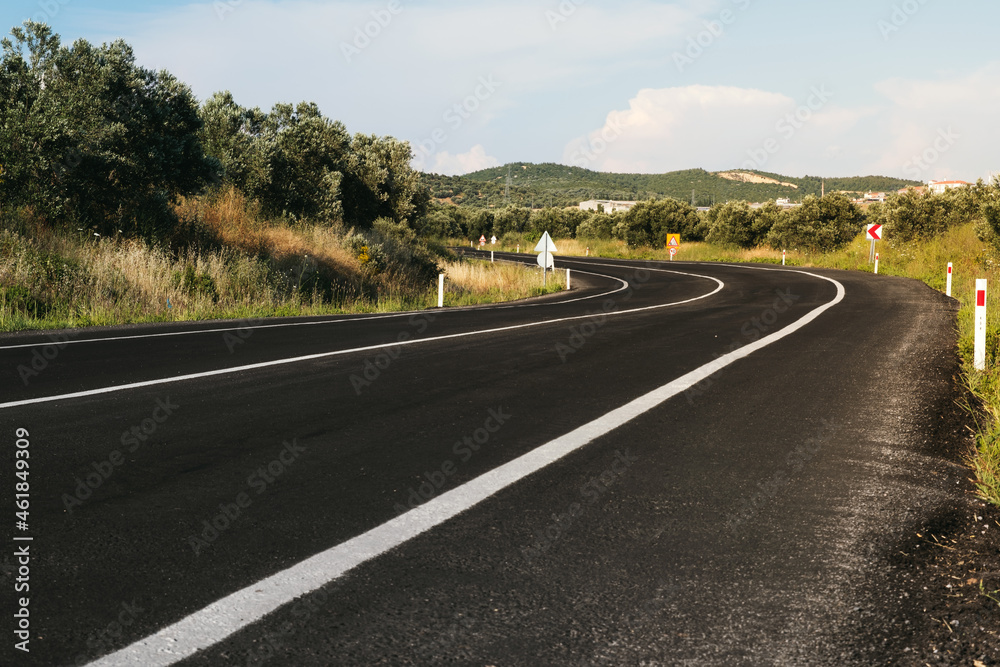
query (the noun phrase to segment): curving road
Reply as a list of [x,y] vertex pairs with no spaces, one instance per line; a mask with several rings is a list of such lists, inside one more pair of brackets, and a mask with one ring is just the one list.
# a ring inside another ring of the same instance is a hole
[[[4,664],[267,664],[609,664],[884,664],[915,641],[910,628],[919,612],[900,597],[897,549],[906,530],[939,510],[962,471],[939,458],[934,440],[940,408],[951,401],[955,303],[914,281],[841,272],[750,266],[556,258],[574,270],[574,291],[520,304],[405,314],[146,326],[0,337],[0,407],[8,480],[16,468],[16,428],[30,441],[30,528],[9,533],[30,547],[30,654],[4,646]],[[20,564],[8,558],[4,568],[5,609],[19,608],[13,588]],[[8,508],[16,491],[12,481],[3,490]]]

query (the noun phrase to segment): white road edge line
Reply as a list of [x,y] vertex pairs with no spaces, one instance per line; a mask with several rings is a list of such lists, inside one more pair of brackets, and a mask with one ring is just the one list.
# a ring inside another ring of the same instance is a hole
[[499,467],[431,500],[396,518],[228,596],[129,646],[90,663],[90,667],[121,667],[139,664],[151,667],[169,665],[187,658],[222,641],[285,605],[337,579],[354,568],[449,520],[493,495],[643,414],[737,361],[800,330],[844,299],[846,289],[837,281],[814,273],[798,272],[833,283],[837,289],[837,297],[777,332],[719,358]]
[[369,316],[343,316],[338,319],[326,319],[317,321],[265,324],[249,326],[225,327],[170,332],[59,341],[55,341],[50,338],[33,343],[0,346],[0,351],[41,347],[57,343],[61,346],[90,343],[109,342],[220,333],[228,332],[316,326],[399,318],[431,313],[437,315],[475,310],[486,311],[492,310],[535,307],[545,305],[560,305],[607,297],[627,289],[628,283],[618,277],[578,270],[578,272],[612,279],[622,283],[622,287],[595,295],[559,301],[468,306],[440,309],[430,309]]
[[[0,403],[0,410],[52,402],[100,395],[147,387],[250,371],[254,370],[389,348],[405,347],[418,344],[497,333],[592,318],[598,313],[591,313],[586,315],[561,318],[475,331],[361,347],[276,360],[216,370],[106,387],[64,394]],[[643,269],[649,271],[667,272],[711,280],[717,283],[716,289],[709,293],[686,300],[653,306],[603,313],[601,315],[613,316],[682,305],[710,297],[724,288],[724,283],[715,277],[656,269]],[[624,287],[611,294],[628,288],[627,282]]]

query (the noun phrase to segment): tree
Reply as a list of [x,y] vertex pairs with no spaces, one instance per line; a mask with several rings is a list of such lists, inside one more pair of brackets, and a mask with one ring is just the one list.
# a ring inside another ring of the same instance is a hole
[[33,207],[52,222],[79,224],[105,236],[118,233],[153,238],[167,235],[177,222],[169,204],[178,196],[198,192],[219,172],[219,162],[204,156],[198,135],[201,125],[192,91],[165,71],[155,73],[137,66],[132,49],[122,40],[98,48],[81,39],[67,49],[47,25],[29,22],[11,32],[13,39],[3,39],[3,61],[0,67],[0,93],[5,101],[0,113],[0,162],[8,166],[11,176],[1,186],[4,201]]
[[378,217],[406,223],[413,228],[426,212],[429,201],[428,189],[419,183],[419,174],[409,166],[412,155],[409,145],[394,138],[360,134],[351,137],[342,123],[324,117],[315,103],[276,104],[268,114],[240,107],[227,92],[215,94],[201,109],[204,128],[201,135],[208,152],[220,161],[225,169],[225,178],[245,193],[246,197],[259,200],[265,213],[295,220],[311,219],[330,223],[342,221],[351,226],[369,228]]
[[863,231],[864,216],[860,209],[842,194],[831,194],[824,197],[807,196],[801,206],[779,217],[771,229],[767,237],[767,244],[776,249],[797,248],[815,251],[823,251],[832,250],[845,245]]
[[680,233],[683,240],[690,240],[700,221],[696,211],[689,204],[670,198],[661,200],[641,202],[632,207],[615,227],[614,234],[617,238],[624,240],[631,246],[654,246],[661,247],[665,245],[668,233]]
[[268,116],[258,108],[247,109],[238,105],[229,91],[215,93],[200,109],[203,127],[199,134],[206,152],[219,160],[224,171],[222,177],[252,199],[260,200],[267,190],[271,179],[271,162],[274,156],[275,146],[271,136],[265,135],[265,124]]
[[548,231],[553,238],[570,238],[573,233],[568,223],[568,219],[567,212],[557,208],[548,207],[534,213],[531,220],[531,226],[539,239],[542,233]]
[[976,227],[980,238],[991,243],[995,246],[1000,246],[1000,176],[996,176],[992,184],[988,186],[979,185],[980,211],[983,221]]
[[744,248],[750,248],[756,245],[757,237],[754,229],[755,219],[755,214],[746,201],[731,201],[714,207],[710,212],[712,221],[706,239],[710,243],[722,245],[732,245]]
[[576,237],[578,238],[607,240],[612,238],[615,222],[615,218],[611,215],[595,212],[588,216],[587,219],[580,223],[576,230]]
[[[277,104],[264,120],[261,141],[269,143],[269,178],[261,203],[266,213],[294,219],[318,219],[329,222],[340,221],[344,212],[341,197],[341,183],[348,160],[351,139],[342,123],[331,121],[322,116],[316,104],[300,103],[297,107],[287,104]],[[370,216],[367,221],[369,227],[377,216]]]
[[390,137],[356,134],[349,146],[348,157],[344,172],[343,190],[345,219],[350,224],[365,224],[376,217],[387,217],[399,222],[412,222],[424,214],[429,200],[426,190],[419,182],[419,173],[412,169],[410,165],[413,155],[409,144]]
[[521,234],[529,230],[532,216],[530,210],[526,208],[512,205],[508,205],[496,212],[494,218],[493,233],[500,238],[507,234]]
[[979,197],[977,188],[962,187],[937,194],[930,192],[919,194],[911,191],[901,195],[890,195],[885,202],[873,205],[868,213],[871,222],[884,225],[887,237],[892,242],[904,242],[917,238],[930,238],[942,233],[952,226],[962,223],[977,216],[979,212]]

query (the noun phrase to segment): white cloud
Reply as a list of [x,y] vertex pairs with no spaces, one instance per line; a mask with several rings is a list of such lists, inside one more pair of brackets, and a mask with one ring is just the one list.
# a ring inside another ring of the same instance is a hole
[[794,108],[794,100],[784,95],[757,90],[696,85],[686,87],[642,90],[630,101],[628,110],[610,112],[603,127],[568,143],[563,158],[566,163],[601,171],[661,172],[700,166],[717,169],[734,167],[741,158],[741,147],[749,148],[759,142],[762,130],[766,132],[785,111]]
[[933,79],[913,79],[893,78],[876,84],[876,89],[886,97],[890,104],[883,117],[882,154],[874,164],[874,168],[917,180],[944,179],[974,180],[1000,167],[1000,124],[996,123],[997,109],[1000,104],[1000,63],[991,63],[961,75],[943,74]]
[[453,155],[444,150],[431,156],[432,162],[429,166],[419,165],[422,170],[431,173],[436,173],[446,175],[460,175],[492,167],[500,166],[500,161],[495,157],[487,155],[485,148],[481,145],[475,145],[466,153]]
[[831,176],[875,173],[918,180],[953,178],[972,180],[1000,167],[1000,124],[995,121],[1000,98],[1000,64],[990,64],[961,76],[942,75],[933,79],[889,79],[873,86],[885,98],[882,103],[857,105],[841,102],[839,92],[816,85],[795,99],[784,94],[744,88],[699,85],[639,91],[624,110],[610,111],[602,128],[568,142],[563,155],[563,162],[602,171],[653,173],[698,167],[715,170],[743,167],[794,175],[810,174]]

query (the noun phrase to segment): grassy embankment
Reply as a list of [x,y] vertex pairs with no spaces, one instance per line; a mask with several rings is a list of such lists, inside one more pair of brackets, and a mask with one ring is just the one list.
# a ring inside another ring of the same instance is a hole
[[0,212],[0,331],[10,331],[134,323],[415,310],[437,306],[437,269],[446,273],[446,307],[514,300],[563,289],[566,281],[550,280],[544,289],[540,270],[459,259],[443,249],[414,251],[414,243],[375,231],[352,234],[345,230],[313,225],[289,225],[263,219],[235,193],[230,192],[211,200],[187,200],[178,207],[183,222],[172,251],[168,246],[154,247],[138,241],[96,237],[86,232],[54,231],[27,212]]
[[[958,318],[958,353],[961,359],[963,380],[977,400],[978,406],[969,406],[978,427],[976,450],[969,455],[968,463],[975,472],[979,491],[983,499],[1000,506],[1000,307],[989,309],[987,344],[987,370],[977,372],[973,367],[975,284],[976,278],[987,278],[993,290],[1000,289],[1000,255],[977,238],[972,223],[955,228],[932,240],[897,245],[887,241],[878,244],[881,274],[915,278],[940,291],[945,291],[947,262],[953,262],[953,296],[961,303]],[[842,250],[827,253],[787,252],[787,263],[791,266],[818,267],[865,271],[873,271],[869,263],[869,242],[861,236]],[[724,248],[703,243],[684,243],[676,257],[678,261],[703,261],[781,263],[783,253],[767,248],[750,249]],[[621,241],[607,240],[555,239],[560,255],[585,255],[588,247],[591,256],[669,260],[666,249],[629,248]],[[497,245],[498,250],[511,251],[515,248]]]

